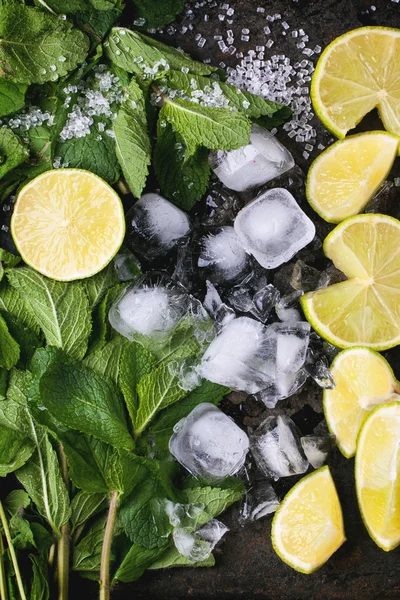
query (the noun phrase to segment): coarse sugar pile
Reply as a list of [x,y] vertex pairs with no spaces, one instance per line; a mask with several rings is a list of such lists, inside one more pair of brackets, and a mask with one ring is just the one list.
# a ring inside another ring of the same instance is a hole
[[[202,30],[201,24],[205,23],[205,29],[216,31],[211,41],[216,41],[219,49],[227,57],[218,65],[227,71],[229,83],[270,100],[289,105],[293,112],[292,117],[283,126],[283,131],[303,148],[303,158],[307,160],[314,149],[322,150],[326,147],[318,138],[316,129],[313,121],[315,116],[312,107],[310,95],[310,85],[316,62],[322,49],[320,45],[313,43],[305,30],[287,21],[284,15],[270,11],[262,7],[255,7],[255,15],[266,23],[262,28],[262,39],[259,33],[252,34],[250,27],[243,27],[243,15],[239,15],[229,3],[218,3],[214,0],[202,0],[204,1],[187,4],[185,12],[178,22],[156,32],[173,36],[187,36],[194,39],[199,48],[206,48],[211,39]],[[215,62],[215,59],[205,58],[204,63]],[[139,21],[135,21],[136,26],[144,25]],[[281,49],[283,40],[286,54]],[[236,64],[232,60],[233,56],[236,60]]]

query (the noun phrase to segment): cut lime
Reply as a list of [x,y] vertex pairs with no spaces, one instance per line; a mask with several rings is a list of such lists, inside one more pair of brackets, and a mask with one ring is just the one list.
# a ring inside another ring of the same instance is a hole
[[311,95],[315,111],[327,128],[340,138],[345,136],[348,131],[355,127],[368,112],[377,107],[385,129],[400,136],[400,30],[383,27],[363,27],[351,31],[335,39],[323,52],[317,64],[311,86]]
[[271,536],[274,549],[283,561],[296,570],[305,573],[311,573],[320,568],[343,543],[345,539],[342,513],[339,498],[329,468],[325,466],[301,479],[289,492],[284,498],[273,519]]
[[122,243],[125,231],[125,222],[122,204],[118,195],[105,181],[90,172],[76,169],[59,169],[46,172],[28,183],[19,193],[11,220],[11,230],[14,241],[24,261],[34,269],[53,279],[67,281],[88,277],[100,271],[115,255]]
[[367,348],[353,348],[340,352],[334,360],[331,366],[331,373],[336,385],[334,389],[324,391],[323,401],[325,417],[330,430],[336,437],[337,444],[344,456],[350,457],[355,454],[357,437],[361,426],[370,412],[376,405],[393,400],[395,393],[400,390],[391,368],[387,361],[379,353]]
[[367,418],[362,428],[358,439],[355,466],[357,496],[360,510],[365,525],[371,537],[379,547],[386,551],[390,551],[400,544],[400,401],[378,406]]
[[359,213],[381,185],[387,176],[392,166],[398,150],[399,138],[389,133],[376,131],[350,137],[335,143],[325,151],[313,162],[308,173],[306,192],[308,201],[317,213],[328,222],[338,223],[348,217]]
[[355,216],[345,220],[332,231],[325,240],[324,245],[325,254],[349,279],[343,282],[303,295],[301,302],[307,318],[318,333],[333,344],[342,348],[354,346],[366,346],[379,350],[390,348],[400,343],[400,221],[386,215],[368,214]]

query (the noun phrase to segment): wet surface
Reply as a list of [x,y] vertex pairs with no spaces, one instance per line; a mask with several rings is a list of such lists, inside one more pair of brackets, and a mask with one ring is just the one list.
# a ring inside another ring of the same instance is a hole
[[[216,567],[209,569],[177,569],[147,572],[138,582],[118,586],[111,595],[115,599],[148,599],[179,600],[185,598],[214,600],[253,599],[284,600],[350,599],[371,600],[400,598],[400,549],[387,554],[379,549],[369,537],[363,525],[357,506],[353,476],[354,460],[346,460],[336,448],[328,460],[342,503],[347,541],[317,573],[307,576],[294,571],[281,562],[272,549],[270,536],[271,516],[242,528],[237,525],[237,507],[233,507],[221,518],[231,529],[216,552]],[[310,38],[310,46],[318,44],[323,47],[339,35],[362,25],[380,25],[400,28],[400,5],[390,1],[374,0],[375,11],[371,7],[371,2],[360,0],[333,0],[303,1],[279,0],[275,2],[232,0],[228,3],[236,11],[232,28],[237,48],[245,53],[249,47],[265,43],[264,31],[265,21],[256,10],[258,6],[265,7],[265,14],[280,13],[292,28],[303,28]],[[312,432],[323,419],[320,389],[312,382],[306,384],[301,393],[279,403],[274,411],[265,411],[263,405],[251,398],[241,406],[242,397],[236,393],[222,405],[227,413],[246,426],[255,427],[269,414],[285,413],[291,416],[304,435]],[[218,7],[194,8],[193,31],[163,36],[164,41],[180,46],[198,59],[210,58],[213,63],[223,62],[234,67],[237,58],[221,53],[213,36],[226,31],[226,24],[217,25],[215,18],[205,22],[203,16],[221,13]],[[299,257],[311,267],[324,268],[322,252],[307,248],[299,253],[295,260],[275,274],[277,287],[291,293],[294,264]],[[400,189],[390,185],[372,204],[371,210],[400,217]],[[292,183],[292,192],[316,224],[318,238],[322,240],[332,227],[317,218],[304,199],[304,179],[300,173]],[[293,42],[281,35],[267,54],[288,54],[292,62],[304,58],[298,49],[298,56],[293,54]],[[302,155],[304,147],[287,138],[284,132],[277,135],[291,151],[301,169],[306,173],[309,163]],[[96,586],[74,578],[71,598],[97,598]],[[396,375],[400,376],[400,351],[392,350],[384,354],[392,364]],[[319,143],[328,145],[333,141],[331,135],[315,120]],[[361,125],[360,129],[381,129],[377,115],[371,114]],[[282,497],[299,477],[280,481],[275,490]],[[251,30],[251,46],[240,41],[240,32],[243,26]],[[199,48],[195,36],[199,31],[208,40],[203,48]],[[400,174],[393,172],[391,180]],[[317,155],[316,149],[310,158]]]

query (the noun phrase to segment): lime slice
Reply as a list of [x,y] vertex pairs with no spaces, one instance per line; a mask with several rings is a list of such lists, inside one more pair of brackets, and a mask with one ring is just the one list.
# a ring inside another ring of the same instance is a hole
[[357,436],[362,425],[372,408],[379,404],[393,400],[396,396],[395,392],[400,391],[399,385],[388,362],[379,353],[367,348],[351,348],[338,354],[331,366],[331,373],[336,385],[334,389],[324,390],[323,399],[325,417],[330,430],[336,437],[337,443],[342,453],[348,458],[355,454]]
[[271,536],[274,549],[283,561],[296,570],[305,573],[311,573],[320,568],[343,543],[345,539],[342,513],[339,498],[329,468],[326,466],[304,477],[291,489],[282,502],[273,519]]
[[348,218],[336,227],[326,238],[324,244],[324,252],[349,279],[343,282],[306,294],[302,298],[302,305],[307,318],[315,330],[323,337],[338,347],[366,346],[379,350],[390,348],[400,343],[400,221],[388,216],[376,214],[367,214]]
[[125,231],[125,222],[122,204],[118,195],[105,181],[90,172],[76,169],[59,169],[46,172],[28,183],[19,193],[11,220],[11,230],[14,241],[24,261],[34,269],[53,279],[67,281],[88,277],[100,271],[115,255],[122,243]]
[[362,428],[358,439],[355,465],[356,487],[359,506],[364,523],[371,537],[379,547],[386,551],[390,551],[400,544],[400,444],[400,402],[393,402],[376,407],[366,420]]
[[338,223],[348,217],[359,213],[381,185],[390,171],[398,151],[399,138],[389,133],[376,131],[353,136],[335,143],[325,151],[313,162],[308,173],[306,192],[308,201],[317,213],[328,222]]
[[340,138],[344,137],[348,131],[355,127],[368,112],[377,107],[385,129],[400,136],[400,30],[382,27],[363,27],[351,31],[335,39],[325,50],[318,61],[311,85],[311,95],[315,111],[327,128]]

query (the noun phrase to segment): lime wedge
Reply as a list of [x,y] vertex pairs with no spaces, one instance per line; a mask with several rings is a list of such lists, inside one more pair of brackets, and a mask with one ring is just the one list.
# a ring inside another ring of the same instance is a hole
[[362,428],[358,439],[355,465],[356,487],[359,506],[364,523],[371,537],[379,547],[386,551],[396,548],[400,543],[400,406],[400,401],[379,406],[369,415]]
[[400,221],[386,215],[366,214],[346,219],[329,234],[324,243],[325,254],[349,279],[345,281],[314,292],[307,293],[302,298],[302,305],[309,322],[318,333],[333,344],[342,348],[357,346],[366,346],[378,350],[390,348],[400,343]]
[[379,404],[392,401],[396,396],[395,392],[400,391],[399,385],[388,362],[378,353],[368,348],[352,348],[338,353],[331,366],[331,373],[336,385],[334,389],[324,391],[323,400],[325,417],[330,430],[336,437],[337,444],[344,455],[349,458],[355,454],[357,436],[362,425],[371,410]]
[[385,129],[400,136],[400,30],[382,27],[363,27],[351,31],[335,39],[322,53],[316,67],[311,86],[311,95],[315,111],[327,128],[340,138],[344,137],[348,131],[355,127],[368,112],[377,107]]
[[392,166],[398,151],[399,138],[389,133],[376,131],[348,137],[344,140],[338,141],[321,154],[312,164],[308,173],[306,192],[308,201],[315,211],[324,219],[329,222],[337,223],[362,211],[366,204],[373,196],[387,176]]
[[273,519],[271,536],[274,549],[283,561],[296,570],[305,573],[311,573],[320,568],[343,543],[345,539],[342,513],[339,498],[329,468],[326,466],[304,477],[291,489],[282,502]]

